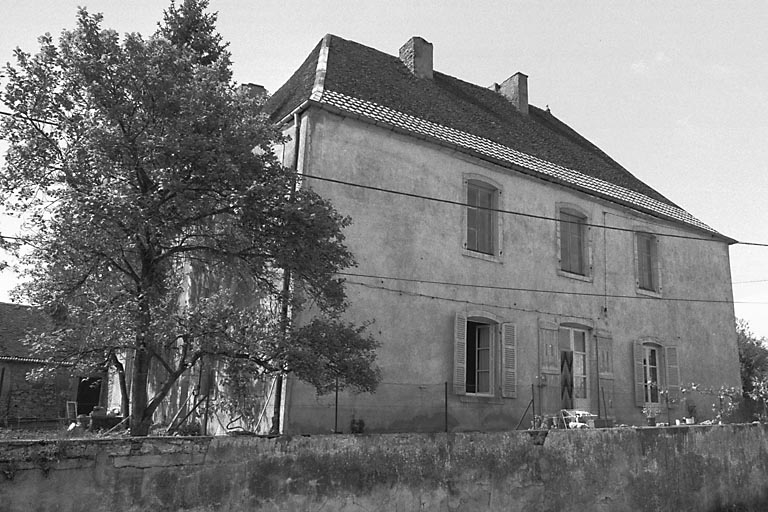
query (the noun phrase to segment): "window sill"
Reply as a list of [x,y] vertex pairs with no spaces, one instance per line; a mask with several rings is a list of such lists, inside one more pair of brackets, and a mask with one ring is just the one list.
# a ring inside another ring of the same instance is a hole
[[592,283],[593,279],[591,275],[584,275],[573,273],[560,269],[559,268],[557,272],[560,276],[580,281]]
[[636,290],[636,294],[639,295],[656,298],[662,298],[662,294],[660,291],[656,291],[648,290],[637,287]]
[[495,255],[478,252],[469,250],[464,248],[462,251],[463,256],[465,256],[480,259],[486,261],[497,263],[502,263],[500,257]]
[[489,395],[459,395],[459,401],[463,403],[473,403],[482,404],[497,405],[501,405],[505,402],[501,398]]

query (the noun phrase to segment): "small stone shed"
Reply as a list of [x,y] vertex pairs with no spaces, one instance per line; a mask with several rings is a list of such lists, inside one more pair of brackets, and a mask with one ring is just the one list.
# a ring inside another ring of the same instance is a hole
[[31,354],[30,349],[21,342],[26,335],[47,325],[47,317],[32,307],[8,303],[0,303],[0,426],[10,427],[53,422],[67,418],[67,403],[70,402],[70,415],[78,413],[78,398],[95,402],[91,407],[99,403],[101,392],[94,379],[85,379],[73,378],[65,371],[57,372],[55,378],[42,381],[33,381],[28,378],[29,372],[49,363],[44,359]]

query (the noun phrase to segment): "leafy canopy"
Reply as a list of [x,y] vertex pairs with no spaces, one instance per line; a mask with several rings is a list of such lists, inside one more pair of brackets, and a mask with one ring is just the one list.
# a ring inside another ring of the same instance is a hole
[[[113,355],[125,352],[134,356],[131,399],[132,433],[146,433],[152,414],[179,376],[207,355],[235,359],[242,371],[259,373],[292,372],[325,392],[334,381],[361,391],[373,391],[380,376],[374,364],[375,341],[359,327],[340,320],[346,304],[343,282],[334,275],[355,262],[344,244],[343,228],[350,222],[327,201],[307,189],[296,187],[295,174],[281,165],[269,149],[282,138],[261,111],[264,99],[250,95],[232,83],[230,56],[204,0],[185,0],[181,5],[171,4],[155,35],[147,38],[135,33],[120,38],[116,32],[102,28],[102,16],[79,9],[76,28],[64,31],[56,44],[49,34],[39,38],[40,50],[33,55],[16,50],[16,64],[5,67],[7,81],[1,100],[18,115],[1,120],[0,135],[10,143],[0,183],[0,198],[11,212],[25,212],[30,218],[27,250],[22,252],[29,268],[21,295],[55,316],[57,328],[35,339],[39,351],[85,368],[116,361]],[[304,326],[291,321],[302,310],[311,310],[316,319]],[[163,378],[155,390],[148,390],[149,371],[159,371]]]

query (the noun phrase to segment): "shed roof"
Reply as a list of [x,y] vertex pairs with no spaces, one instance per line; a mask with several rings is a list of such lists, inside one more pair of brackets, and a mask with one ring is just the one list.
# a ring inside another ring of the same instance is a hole
[[43,314],[31,307],[22,305],[0,302],[0,361],[11,361],[23,363],[44,363],[48,361],[30,356],[30,349],[22,344],[21,340],[29,333],[34,331],[47,324],[47,319]]

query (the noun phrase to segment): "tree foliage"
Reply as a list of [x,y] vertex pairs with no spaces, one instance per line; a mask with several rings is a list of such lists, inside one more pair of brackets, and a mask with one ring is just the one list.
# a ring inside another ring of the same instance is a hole
[[[34,339],[37,350],[81,367],[109,364],[124,372],[117,354],[131,354],[131,433],[145,436],[155,410],[181,375],[205,356],[237,359],[244,370],[259,373],[291,372],[326,392],[332,380],[361,391],[373,391],[379,378],[374,362],[375,341],[359,326],[348,325],[339,318],[347,306],[342,280],[335,275],[355,262],[344,244],[343,228],[350,222],[321,197],[295,185],[295,174],[281,165],[269,150],[281,137],[261,112],[262,99],[251,97],[232,83],[230,56],[204,0],[186,0],[180,5],[171,4],[155,35],[119,34],[102,27],[102,17],[80,9],[75,29],[64,31],[56,44],[48,34],[40,38],[40,51],[33,55],[16,50],[16,64],[6,66],[7,83],[1,98],[17,115],[0,123],[0,135],[10,143],[0,182],[0,198],[11,211],[26,212],[30,219],[27,284],[21,290],[27,300],[50,311],[58,327]],[[164,378],[152,397],[147,384],[150,371],[160,371]],[[303,326],[291,322],[299,310],[312,310],[315,320]]]
[[768,380],[768,346],[766,346],[765,339],[759,339],[752,333],[747,322],[739,319],[736,326],[742,385],[744,392],[749,393],[753,391],[758,384],[762,381]]

